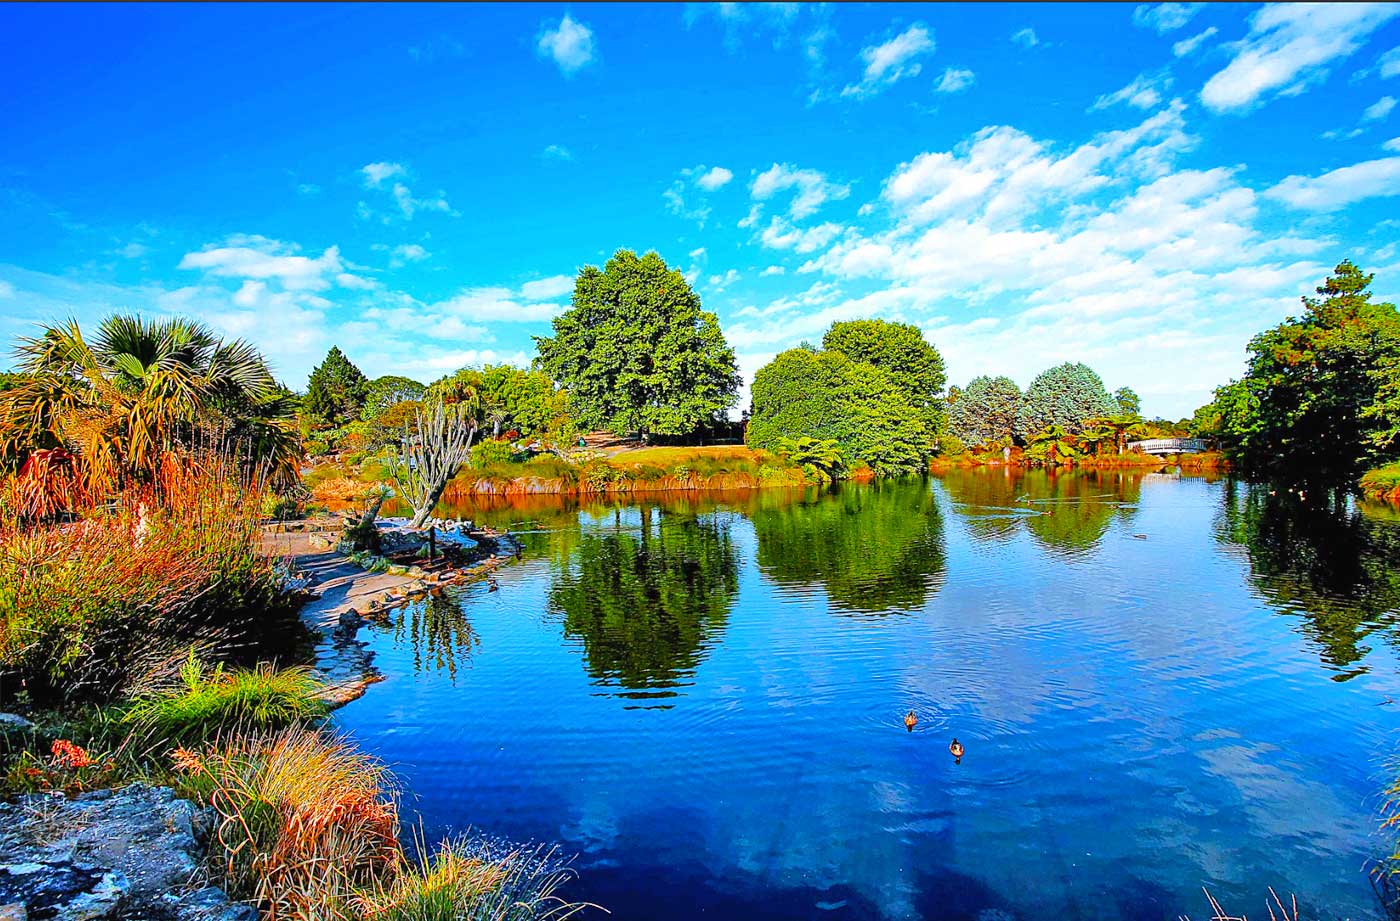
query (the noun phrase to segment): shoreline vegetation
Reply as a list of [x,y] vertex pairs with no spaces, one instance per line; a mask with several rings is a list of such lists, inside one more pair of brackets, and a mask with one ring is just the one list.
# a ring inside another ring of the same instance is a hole
[[[168,785],[219,816],[205,869],[232,895],[271,917],[389,921],[402,918],[565,918],[582,909],[555,896],[570,872],[551,850],[494,849],[473,838],[407,848],[390,774],[328,728],[329,709],[361,690],[370,667],[353,635],[366,619],[503,563],[521,548],[500,536],[437,517],[440,504],[464,497],[724,492],[826,485],[982,466],[1226,472],[1308,481],[1398,502],[1400,490],[1400,321],[1393,305],[1370,302],[1370,277],[1345,261],[1305,304],[1306,314],[1255,337],[1247,376],[1223,387],[1190,420],[1145,419],[1131,387],[1110,391],[1090,367],[1069,361],[1039,373],[1023,391],[1010,378],[983,376],[949,387],[943,357],[916,325],[873,319],[836,321],[820,340],[779,353],[756,373],[744,419],[727,418],[740,386],[736,354],[683,275],[655,254],[620,250],[603,266],[580,271],[570,308],[555,318],[532,367],[468,367],[428,384],[392,374],[370,380],[335,346],[298,394],[280,383],[250,343],[224,340],[200,322],[112,316],[88,332],[69,321],[18,342],[16,371],[0,377],[0,705],[0,768],[5,794],[82,793],[140,782]],[[264,522],[302,520],[320,504],[338,507],[315,555],[268,542]],[[1130,449],[1137,440],[1190,436],[1218,446],[1208,453],[1157,458]],[[359,676],[359,688],[337,688],[326,678]],[[308,570],[322,578],[312,605]],[[457,545],[442,562],[438,540]]]

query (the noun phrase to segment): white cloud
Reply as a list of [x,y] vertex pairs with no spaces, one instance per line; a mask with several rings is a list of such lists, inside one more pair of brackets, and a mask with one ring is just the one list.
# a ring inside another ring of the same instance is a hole
[[1382,149],[1393,152],[1400,152],[1400,136],[1387,141],[1382,144]]
[[312,183],[302,183],[297,186],[297,190],[299,194],[307,196],[318,195],[322,190],[320,186]]
[[1025,48],[1032,48],[1040,43],[1037,35],[1033,28],[1026,27],[1017,31],[1011,35],[1011,41]]
[[11,282],[0,280],[0,299],[7,299],[15,297],[15,288]]
[[1143,4],[1136,7],[1133,14],[1133,22],[1136,26],[1154,29],[1159,35],[1179,29],[1187,24],[1206,4],[1202,3],[1165,2],[1156,4]]
[[521,287],[521,295],[530,301],[551,300],[573,292],[575,284],[575,277],[566,275],[558,275],[524,283]]
[[366,188],[379,188],[387,179],[406,175],[406,168],[399,163],[387,162],[376,162],[365,165],[360,171]]
[[[1086,360],[1110,381],[1132,385],[1148,397],[1148,411],[1180,416],[1206,400],[1215,385],[1240,371],[1246,342],[1260,327],[1289,314],[1327,269],[1312,257],[1335,247],[1334,240],[1285,235],[1259,223],[1259,194],[1240,183],[1241,168],[1183,169],[1177,163],[1196,143],[1186,129],[1185,105],[1176,101],[1126,130],[1101,132],[1077,146],[1063,147],[1004,124],[986,127],[947,150],[930,150],[892,170],[882,192],[891,219],[875,229],[841,228],[799,269],[822,279],[806,301],[783,299],[743,310],[725,333],[756,356],[819,335],[833,320],[877,316],[920,324],[947,357],[953,381],[983,373],[1009,374],[1024,383],[1040,369],[1063,360]],[[779,241],[794,228],[768,223],[768,244]],[[1182,369],[1168,381],[1143,370],[1166,365]]]
[[863,48],[860,54],[866,65],[860,82],[846,86],[841,92],[842,96],[866,97],[904,78],[916,76],[921,72],[922,65],[913,59],[934,52],[935,43],[929,30],[921,24],[916,24],[893,38],[881,44]]
[[732,180],[733,174],[730,170],[717,166],[699,176],[695,183],[701,188],[710,191],[720,188]]
[[681,170],[678,177],[662,194],[668,210],[680,217],[695,221],[703,227],[711,212],[706,193],[716,190],[733,179],[731,170],[718,166],[710,168],[702,164],[697,166]]
[[721,291],[739,279],[740,275],[737,270],[730,268],[724,275],[712,275],[708,280],[708,285],[717,292]]
[[574,20],[567,12],[556,27],[543,29],[538,39],[537,50],[541,56],[553,59],[564,75],[570,76],[592,61],[595,53],[593,32],[588,26]]
[[761,232],[760,239],[764,246],[775,249],[791,249],[800,254],[810,253],[831,243],[844,230],[840,225],[829,222],[817,225],[810,228],[798,228],[778,216],[774,216],[767,227]]
[[[431,211],[445,213],[452,216],[460,216],[446,200],[445,193],[440,190],[434,195],[422,198],[415,197],[408,185],[403,181],[409,174],[407,167],[397,162],[378,162],[365,165],[359,171],[363,178],[363,184],[366,189],[384,190],[390,179],[395,181],[386,188],[398,211],[405,219],[410,220],[420,211]],[[360,201],[357,208],[358,217],[365,220],[377,218],[386,224],[389,218],[376,212],[367,202]]]
[[785,267],[778,265],[770,265],[760,272],[760,277],[765,277],[780,276],[786,273]]
[[200,269],[210,276],[264,281],[273,280],[288,291],[317,291],[327,289],[343,270],[338,247],[331,246],[315,259],[295,253],[296,247],[260,236],[235,236],[221,246],[212,246],[196,252],[187,253],[177,266],[181,269]]
[[1174,56],[1180,58],[1191,54],[1212,37],[1218,33],[1218,27],[1212,26],[1196,34],[1173,44],[1172,49]]
[[788,214],[794,219],[801,219],[813,215],[826,201],[844,199],[850,194],[849,186],[833,183],[822,173],[814,169],[800,169],[788,163],[776,163],[752,180],[750,189],[752,198],[757,202],[765,202],[788,191],[794,191]]
[[138,242],[131,242],[115,250],[114,254],[130,259],[140,258],[150,252],[150,247],[145,244]]
[[1325,212],[1338,210],[1346,206],[1368,198],[1400,195],[1400,157],[1390,157],[1363,162],[1333,170],[1314,177],[1291,175],[1264,193],[1297,209]]
[[1384,96],[1365,110],[1362,117],[1363,122],[1377,121],[1385,119],[1396,106],[1397,100],[1391,96]]
[[390,263],[390,268],[398,268],[410,263],[426,261],[432,255],[424,247],[418,244],[404,244],[394,247]]
[[1163,95],[1170,87],[1172,80],[1169,74],[1162,72],[1154,75],[1140,74],[1128,85],[1110,94],[1100,95],[1089,111],[1101,110],[1122,102],[1139,109],[1147,109],[1155,107],[1162,101]]
[[969,69],[950,67],[946,68],[935,87],[935,91],[941,93],[959,93],[971,87],[975,81],[975,74]]
[[443,317],[455,317],[464,321],[517,323],[543,322],[551,319],[564,308],[552,303],[536,302],[508,288],[498,287],[468,288],[453,297],[427,306],[427,314]]
[[1272,95],[1294,95],[1327,78],[1331,64],[1349,56],[1359,49],[1367,37],[1400,11],[1396,4],[1338,4],[1283,4],[1265,5],[1250,17],[1249,36],[1231,46],[1235,54],[1227,66],[1209,79],[1200,93],[1201,102],[1217,113],[1246,111]]
[[565,146],[556,144],[549,144],[542,152],[542,158],[549,160],[570,161],[574,158],[571,150]]
[[1400,46],[1391,49],[1380,56],[1377,62],[1377,67],[1382,78],[1390,78],[1400,74]]

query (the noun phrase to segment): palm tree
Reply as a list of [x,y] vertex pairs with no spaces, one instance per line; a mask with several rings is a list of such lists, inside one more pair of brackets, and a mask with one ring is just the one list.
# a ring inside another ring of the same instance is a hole
[[149,480],[166,451],[191,447],[198,434],[216,441],[218,449],[230,450],[240,443],[250,458],[284,472],[298,456],[289,398],[278,390],[262,356],[248,342],[222,340],[205,324],[183,319],[149,321],[137,316],[116,315],[103,320],[91,342],[75,321],[45,328],[39,337],[22,339],[16,350],[23,381],[0,398],[0,451],[13,462],[38,449],[62,447],[76,455],[85,481],[94,492],[110,491],[129,482]]
[[779,441],[779,453],[798,465],[804,467],[810,467],[828,480],[834,483],[846,469],[846,462],[837,442],[833,440],[822,440],[807,436],[796,438],[783,437]]
[[1141,417],[1135,414],[1117,414],[1097,417],[1087,421],[1094,429],[1095,435],[1103,434],[1112,440],[1116,454],[1125,453],[1128,439],[1144,437],[1148,431]]
[[1061,459],[1068,460],[1075,455],[1075,445],[1068,430],[1057,424],[1052,424],[1040,433],[1030,438],[1028,454],[1034,457],[1043,457],[1048,465],[1057,465]]

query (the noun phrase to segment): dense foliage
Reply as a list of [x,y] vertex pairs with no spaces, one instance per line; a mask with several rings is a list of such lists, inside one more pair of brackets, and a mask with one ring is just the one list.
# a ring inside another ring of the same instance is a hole
[[864,464],[883,476],[923,471],[931,450],[931,436],[922,411],[910,403],[904,390],[877,366],[851,360],[844,352],[797,348],[781,353],[756,373],[751,389],[752,409],[746,437],[749,447],[781,452],[785,438],[808,438],[834,442],[848,464]]
[[1025,441],[1055,425],[1061,426],[1071,435],[1076,435],[1085,429],[1091,419],[1116,412],[1118,408],[1096,373],[1085,364],[1067,362],[1043,372],[1035,378],[1025,392],[1017,417],[1016,435]]
[[1273,474],[1339,483],[1352,481],[1361,468],[1394,458],[1400,450],[1400,315],[1393,304],[1371,302],[1371,276],[1345,260],[1317,290],[1321,298],[1303,297],[1306,312],[1256,336],[1249,345],[1249,367],[1243,378],[1217,389],[1214,401],[1197,412],[1193,422],[1199,432],[1217,437],[1228,452],[1247,467]]
[[370,381],[366,386],[364,403],[361,409],[361,418],[367,421],[373,421],[395,406],[403,403],[421,401],[426,389],[424,385],[410,378],[396,375],[385,375]]
[[332,347],[322,362],[311,373],[303,403],[304,410],[316,421],[332,427],[340,426],[359,417],[366,403],[370,384],[363,372],[337,347]]
[[717,423],[735,397],[739,382],[734,353],[724,338],[715,315],[702,309],[700,300],[682,274],[653,252],[640,256],[630,250],[619,250],[602,269],[587,265],[577,277],[571,308],[553,320],[553,336],[536,338],[541,368],[568,390],[574,415],[580,427],[626,433],[686,435]]
[[428,395],[452,400],[469,389],[480,400],[484,419],[494,437],[511,430],[524,436],[539,435],[569,429],[568,408],[568,394],[555,386],[549,375],[537,370],[528,370],[508,365],[489,365],[482,369],[464,368],[436,382],[429,388]]
[[196,443],[245,458],[284,478],[292,475],[298,451],[289,397],[277,387],[261,355],[243,340],[222,341],[204,324],[182,319],[155,321],[120,315],[106,318],[90,341],[76,322],[45,328],[37,338],[21,339],[17,350],[21,373],[0,396],[0,450],[11,470],[42,450],[61,449],[71,456],[77,481],[94,496],[151,481],[167,453],[191,448]]
[[1014,381],[1005,376],[996,377],[980,376],[972,380],[951,399],[948,412],[950,432],[970,447],[1001,441],[1009,443],[1015,432],[1023,394]]
[[930,434],[935,436],[944,428],[944,406],[942,398],[946,377],[942,356],[915,325],[877,319],[835,322],[822,339],[824,350],[841,352],[854,361],[878,367],[903,394],[906,401],[920,411]]
[[1137,393],[1130,388],[1125,386],[1114,391],[1113,398],[1117,406],[1118,413],[1124,415],[1139,415],[1141,410],[1141,402]]

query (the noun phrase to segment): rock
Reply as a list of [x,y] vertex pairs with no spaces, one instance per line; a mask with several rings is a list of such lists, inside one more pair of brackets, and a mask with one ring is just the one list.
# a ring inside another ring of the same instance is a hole
[[184,891],[199,870],[211,824],[210,816],[168,788],[134,784],[125,788],[84,794],[68,799],[35,794],[0,806],[0,905],[20,904],[30,919],[60,918],[78,920],[114,918],[234,919],[246,916],[185,914],[170,907],[184,904]]
[[28,917],[28,913],[23,903],[17,903],[5,905],[0,905],[0,921],[27,921]]
[[171,908],[178,921],[257,921],[258,915],[256,909],[247,904],[231,902],[222,889],[210,886],[182,896],[168,893],[163,899]]
[[70,861],[25,862],[0,865],[0,902],[19,905],[26,915],[36,919],[61,918],[73,921],[91,921],[113,917],[130,888],[130,884],[121,872],[101,868],[81,866]]

